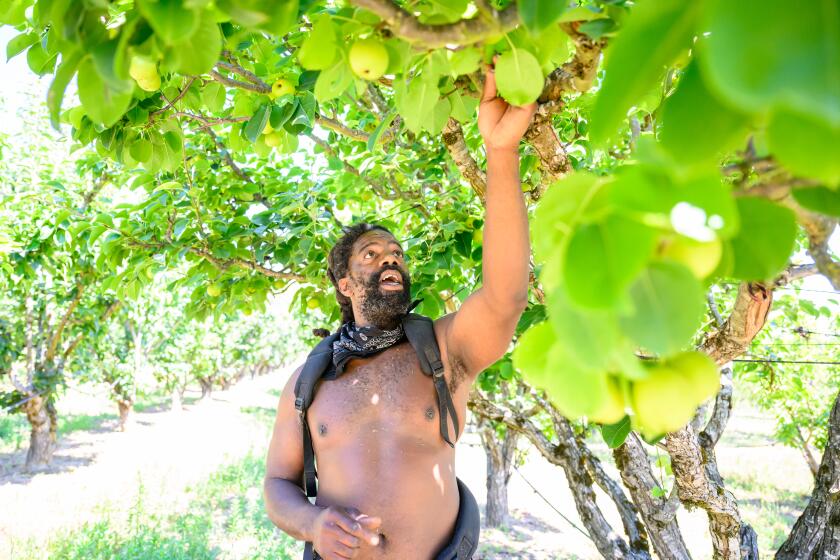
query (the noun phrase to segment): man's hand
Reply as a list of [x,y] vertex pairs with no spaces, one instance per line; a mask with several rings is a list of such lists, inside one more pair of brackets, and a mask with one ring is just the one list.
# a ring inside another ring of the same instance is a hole
[[521,107],[513,106],[497,95],[495,72],[492,67],[488,67],[485,76],[484,90],[479,107],[478,125],[487,150],[516,150],[521,139],[528,127],[537,105],[533,103]]
[[363,540],[373,546],[377,546],[379,542],[379,535],[376,531],[381,525],[381,519],[377,517],[372,517],[362,514],[354,508],[344,508],[331,506],[324,509],[316,518],[313,529],[313,544],[314,548],[324,560],[340,560],[356,558]]

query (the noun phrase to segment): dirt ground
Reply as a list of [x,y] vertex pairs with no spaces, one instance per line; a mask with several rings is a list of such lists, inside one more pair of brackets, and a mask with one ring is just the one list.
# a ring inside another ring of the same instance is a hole
[[[60,439],[51,470],[30,476],[20,473],[25,454],[21,451],[0,457],[0,558],[11,557],[11,537],[41,539],[58,530],[76,527],[87,521],[123,514],[141,493],[147,510],[175,511],[186,506],[184,490],[208,477],[214,470],[255,450],[261,452],[267,447],[269,431],[264,422],[240,410],[245,407],[276,407],[276,394],[289,374],[289,370],[242,382],[227,392],[214,393],[212,397],[188,406],[180,413],[155,408],[134,414],[134,423],[126,433],[116,432],[116,421],[105,422],[95,432],[76,431]],[[511,558],[534,559],[599,559],[596,549],[576,527],[582,527],[561,469],[551,466],[531,449],[524,464],[513,473],[509,488],[512,521],[506,530],[485,530],[476,560]],[[764,416],[736,415],[717,452],[724,477],[735,476],[798,494],[809,493],[811,480],[803,460],[792,450],[774,444],[769,437],[773,422]],[[482,508],[485,500],[485,458],[476,433],[467,432],[459,443],[456,470],[476,495]],[[704,513],[681,510],[679,520],[695,560],[712,557]],[[61,403],[63,412],[111,411],[103,397],[79,394]],[[617,512],[605,507],[609,520],[620,528]],[[754,499],[757,512],[764,506],[760,495]],[[607,448],[596,444],[596,452],[605,457]],[[539,496],[528,483],[539,489]]]

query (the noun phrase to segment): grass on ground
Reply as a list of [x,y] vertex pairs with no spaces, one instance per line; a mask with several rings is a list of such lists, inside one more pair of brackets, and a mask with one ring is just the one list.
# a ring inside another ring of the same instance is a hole
[[100,521],[55,535],[48,543],[31,541],[17,542],[11,560],[110,560],[114,558],[130,558],[134,560],[156,560],[255,559],[290,560],[301,557],[301,545],[276,529],[265,514],[261,488],[264,471],[264,457],[252,454],[218,470],[207,480],[188,491],[190,495],[189,505],[181,512],[163,514],[151,511],[144,505],[142,488],[130,510],[126,521],[118,521],[106,511]]

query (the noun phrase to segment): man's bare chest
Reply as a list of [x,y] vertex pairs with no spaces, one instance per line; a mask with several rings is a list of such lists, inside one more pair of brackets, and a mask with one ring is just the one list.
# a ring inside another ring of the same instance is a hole
[[402,343],[371,358],[362,360],[353,360],[342,375],[336,379],[321,382],[309,411],[309,420],[314,440],[328,440],[330,435],[352,436],[354,432],[374,426],[383,431],[385,436],[389,430],[396,435],[402,433],[438,437],[438,415],[436,395],[431,378],[423,374],[414,350],[408,343]]

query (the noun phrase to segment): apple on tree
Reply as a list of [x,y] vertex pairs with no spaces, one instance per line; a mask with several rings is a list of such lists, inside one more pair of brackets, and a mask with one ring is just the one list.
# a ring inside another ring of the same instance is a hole
[[129,74],[137,83],[140,88],[146,91],[156,91],[160,89],[161,83],[161,79],[155,62],[149,58],[141,55],[136,55],[132,57],[129,68]]
[[383,44],[378,40],[374,38],[359,39],[353,43],[349,53],[349,61],[352,71],[359,77],[369,81],[375,80],[381,77],[385,72],[388,66],[389,58],[387,50]]
[[277,80],[272,84],[271,91],[269,95],[273,100],[284,95],[289,94],[293,95],[295,93],[296,89],[294,85],[290,80],[283,78]]

